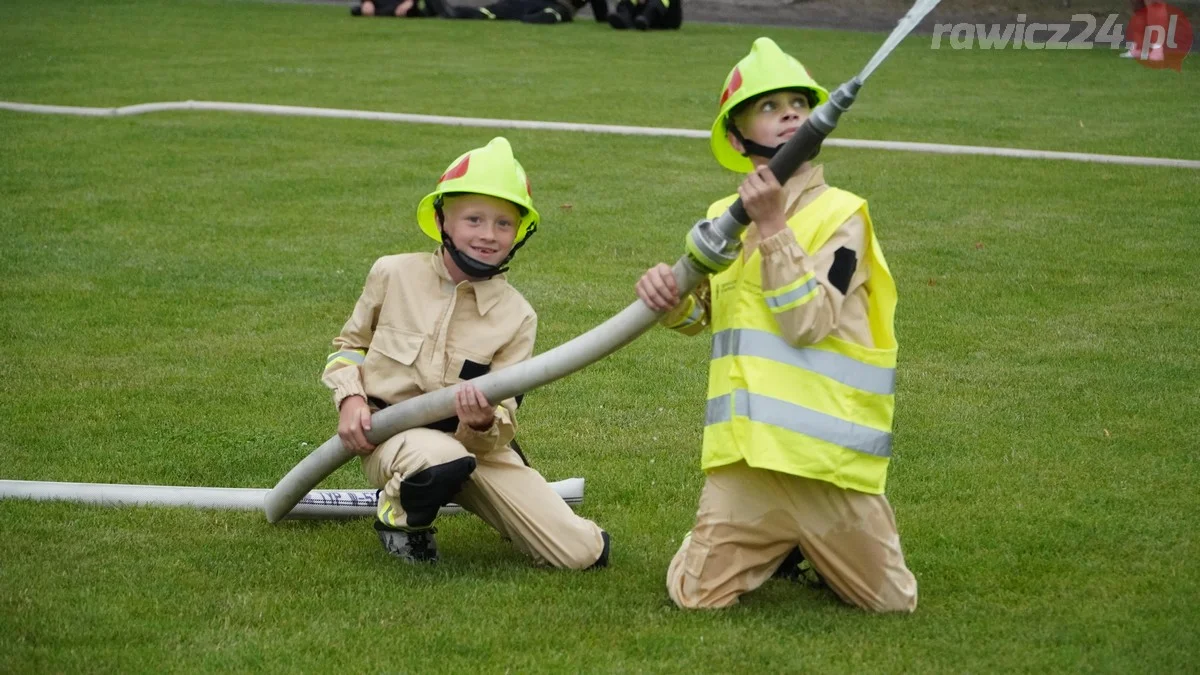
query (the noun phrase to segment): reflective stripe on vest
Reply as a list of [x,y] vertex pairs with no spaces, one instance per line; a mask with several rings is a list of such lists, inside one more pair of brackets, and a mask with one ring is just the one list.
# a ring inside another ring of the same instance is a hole
[[887,395],[895,394],[895,369],[867,364],[835,352],[809,347],[800,348],[792,346],[782,337],[765,331],[750,329],[728,329],[717,333],[714,337],[711,358],[715,360],[727,356],[746,356],[766,359],[819,374],[851,387],[872,393]]
[[891,457],[892,433],[856,424],[788,402],[749,392],[738,388],[728,395],[709,399],[706,412],[706,426],[729,422],[736,416],[809,436],[858,452],[884,458]]

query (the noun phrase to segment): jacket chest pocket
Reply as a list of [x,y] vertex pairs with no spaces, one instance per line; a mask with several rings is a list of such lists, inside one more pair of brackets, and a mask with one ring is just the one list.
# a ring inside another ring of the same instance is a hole
[[424,336],[399,330],[381,325],[377,327],[369,347],[367,358],[370,362],[374,356],[377,364],[383,367],[394,367],[389,361],[408,367],[412,366],[416,363],[424,340]]

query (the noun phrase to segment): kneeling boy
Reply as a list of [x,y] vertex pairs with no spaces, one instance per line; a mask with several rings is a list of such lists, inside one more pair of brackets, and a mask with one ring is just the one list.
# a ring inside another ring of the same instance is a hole
[[[533,205],[530,185],[507,140],[499,138],[456,159],[417,208],[417,222],[423,232],[442,245],[434,252],[384,256],[374,263],[352,314],[337,337],[321,380],[332,389],[339,416],[338,433],[347,449],[362,455],[365,477],[381,491],[375,529],[385,549],[405,561],[430,562],[438,559],[433,524],[439,508],[453,501],[479,516],[538,563],[576,570],[607,565],[610,538],[594,523],[576,515],[538,472],[529,467],[512,447],[517,400],[490,403],[468,380],[531,357],[538,318],[529,303],[501,276],[511,259],[537,229],[539,216]],[[456,387],[456,416],[398,434],[375,447],[366,438],[371,412],[442,387]]]

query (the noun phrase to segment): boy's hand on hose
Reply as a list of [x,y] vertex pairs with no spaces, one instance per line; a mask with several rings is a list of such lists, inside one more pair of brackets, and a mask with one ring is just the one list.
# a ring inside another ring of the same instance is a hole
[[679,293],[675,278],[670,267],[664,263],[660,263],[654,267],[650,268],[639,280],[636,285],[637,296],[653,311],[665,311],[673,308],[679,304]]
[[464,382],[455,392],[455,403],[456,413],[460,421],[465,423],[477,431],[486,431],[494,424],[495,407],[489,404],[482,392],[468,382]]
[[339,413],[338,435],[346,449],[355,454],[362,455],[370,454],[376,446],[366,439],[365,432],[371,429],[370,409],[365,399],[361,396],[356,395],[348,397],[342,401]]
[[787,228],[785,213],[785,194],[782,187],[768,166],[762,166],[749,175],[739,187],[738,191],[747,214],[758,228],[761,239],[766,239]]

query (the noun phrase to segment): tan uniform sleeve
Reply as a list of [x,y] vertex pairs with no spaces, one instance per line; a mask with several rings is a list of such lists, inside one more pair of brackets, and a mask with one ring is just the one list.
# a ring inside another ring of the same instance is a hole
[[677,307],[664,314],[660,322],[665,327],[689,336],[697,335],[710,324],[711,303],[709,278],[705,277],[693,292],[683,299]]
[[335,408],[339,408],[344,399],[354,395],[365,396],[361,368],[376,328],[386,289],[386,273],[382,268],[381,261],[377,261],[370,270],[362,292],[348,320],[332,343],[334,350],[329,356],[321,378],[322,382],[332,390]]
[[[515,415],[518,403],[514,397],[501,402],[496,408],[492,426],[483,431],[478,431],[461,421],[454,435],[470,452],[481,454],[495,451],[508,445],[514,439],[516,430]],[[530,314],[522,323],[515,337],[494,356],[490,372],[494,372],[529,359],[533,353],[537,327],[537,314]]]
[[855,214],[845,221],[822,247],[813,254],[807,253],[796,240],[792,230],[786,229],[761,242],[763,293],[769,308],[777,322],[785,339],[797,346],[818,343],[838,326],[845,297],[851,294],[866,281],[866,269],[863,264],[866,228],[861,215]]

